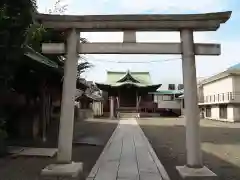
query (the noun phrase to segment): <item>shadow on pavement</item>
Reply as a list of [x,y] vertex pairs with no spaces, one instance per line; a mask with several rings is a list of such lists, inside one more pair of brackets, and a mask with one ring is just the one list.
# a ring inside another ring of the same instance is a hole
[[[52,158],[42,157],[32,157],[18,156],[16,157],[9,156],[0,158],[0,180],[21,180],[19,179],[27,180],[38,180],[41,169],[52,163],[56,162],[56,157]],[[92,121],[83,121],[75,124],[75,134],[79,134],[83,133],[86,136],[92,136],[97,137],[103,141],[105,145],[112,134],[114,130],[117,125],[117,120],[113,123],[106,121],[102,120],[99,122],[94,120]],[[72,160],[76,162],[83,162],[84,166],[84,176],[87,177],[93,166],[97,160],[104,147],[105,146],[93,146],[85,145],[79,144],[81,145],[73,145],[73,151]],[[57,143],[57,132],[53,130],[49,143],[45,146],[51,146],[56,147]]]

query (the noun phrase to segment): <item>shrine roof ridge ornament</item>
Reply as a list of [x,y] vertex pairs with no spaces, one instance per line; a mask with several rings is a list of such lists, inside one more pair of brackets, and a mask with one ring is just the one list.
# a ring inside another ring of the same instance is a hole
[[227,11],[225,12],[208,13],[200,14],[149,14],[145,15],[141,14],[123,15],[79,15],[81,16],[73,15],[60,15],[40,14],[36,14],[35,17],[36,20],[41,22],[46,28],[64,29],[73,28],[79,29],[82,31],[118,31],[125,30],[148,31],[178,31],[181,29],[191,29],[195,31],[214,31],[218,29],[221,24],[226,22],[230,18],[232,11]]

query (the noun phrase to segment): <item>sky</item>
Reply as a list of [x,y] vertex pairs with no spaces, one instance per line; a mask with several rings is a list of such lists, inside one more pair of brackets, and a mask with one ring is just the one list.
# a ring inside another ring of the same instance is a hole
[[[201,32],[194,33],[194,42],[211,43],[221,43],[221,56],[196,56],[197,77],[208,77],[222,71],[235,64],[240,63],[239,51],[240,43],[240,0],[200,0],[196,1],[192,0],[84,0],[62,0],[60,5],[67,5],[67,9],[63,14],[84,15],[119,14],[176,14],[183,13],[187,14],[196,13],[203,13],[223,11],[233,11],[232,15],[229,21],[221,26],[219,30],[215,32]],[[182,83],[182,68],[180,56],[164,55],[85,55],[85,57],[89,62],[93,64],[92,68],[82,75],[89,80],[92,80],[98,82],[104,82],[106,79],[106,71],[125,71],[129,70],[134,71],[148,71],[150,72],[153,83],[164,83],[162,84],[178,83]],[[180,36],[178,32],[137,32],[137,42],[180,42]],[[97,32],[93,33],[85,32],[80,35],[92,42],[122,42],[123,36],[122,32]],[[49,9],[53,9],[55,0],[38,0],[38,11],[42,13],[47,13]],[[118,62],[142,62],[140,63],[116,63]],[[150,63],[150,61],[159,61],[155,62]]]

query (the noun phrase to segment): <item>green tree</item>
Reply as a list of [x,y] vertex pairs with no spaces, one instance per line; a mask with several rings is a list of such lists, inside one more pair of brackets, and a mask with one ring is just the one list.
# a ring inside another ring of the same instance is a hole
[[[64,42],[66,38],[66,32],[61,32],[51,29],[46,29],[40,24],[34,20],[34,15],[37,11],[36,0],[2,0],[0,3],[0,61],[0,88],[5,88],[9,89],[14,78],[14,71],[17,67],[24,53],[24,46],[28,45],[38,52],[41,52],[41,42]],[[61,6],[61,0],[57,0],[53,8],[49,10],[49,13],[62,14],[66,11],[68,5]],[[52,60],[53,60],[59,64],[60,68],[63,68],[64,64],[64,57],[56,55],[46,55]],[[85,68],[90,68],[90,64],[85,63],[80,67],[82,73]],[[86,42],[86,39],[82,38],[81,39],[82,42]]]
[[[65,41],[67,37],[67,33],[63,31],[58,31],[51,29],[46,29],[42,26],[37,23],[35,23],[36,25],[31,29],[29,29],[28,34],[28,44],[38,51],[41,52],[41,43],[44,42],[49,42],[60,43],[65,42]],[[51,14],[64,14],[68,7],[68,5],[61,5],[62,0],[56,0],[53,7],[49,9],[48,8],[48,13]],[[78,69],[77,77],[80,78],[80,74],[84,72],[88,69],[92,67],[93,65],[86,61],[86,59],[82,54],[79,58],[80,63],[78,64],[77,71]],[[53,60],[59,64],[62,69],[63,69],[64,65],[65,56],[47,55],[51,60]],[[84,43],[88,42],[87,39],[80,37],[80,43]]]
[[14,71],[17,65],[16,62],[20,60],[23,55],[23,45],[26,39],[26,30],[33,22],[33,14],[37,12],[36,0],[17,0],[19,1],[11,0],[1,0],[0,5],[0,63],[0,87],[5,89],[9,87],[9,83],[13,78]]

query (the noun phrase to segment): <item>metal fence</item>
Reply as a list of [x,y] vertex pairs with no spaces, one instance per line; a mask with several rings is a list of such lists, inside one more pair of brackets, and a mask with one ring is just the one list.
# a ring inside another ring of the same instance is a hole
[[227,92],[225,93],[221,93],[210,95],[208,95],[203,97],[199,97],[199,102],[202,103],[215,103],[228,102],[232,102],[236,103],[239,102],[240,104],[240,92]]

